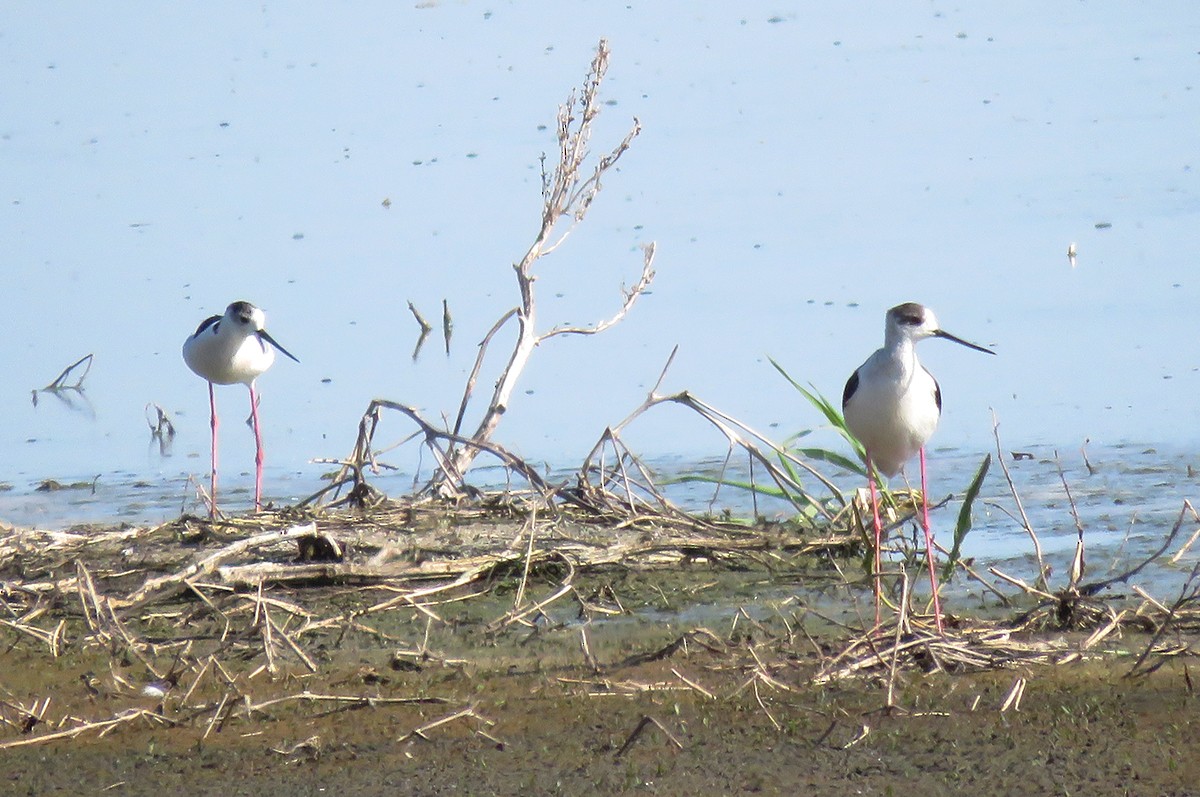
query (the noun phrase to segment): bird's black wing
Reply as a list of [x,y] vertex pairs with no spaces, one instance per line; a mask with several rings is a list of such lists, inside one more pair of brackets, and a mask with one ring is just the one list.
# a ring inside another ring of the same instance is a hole
[[214,334],[216,331],[216,326],[223,316],[213,315],[201,322],[192,337],[199,337],[201,333],[211,327],[213,327]]
[[942,410],[942,396],[940,386],[935,377],[926,369],[924,369],[933,381],[934,385],[934,396],[939,415],[939,417]]
[[[859,383],[859,372],[857,368],[847,381],[844,388],[842,400],[842,408],[845,409],[849,401],[858,389]],[[940,406],[940,398],[939,400],[939,408]]]

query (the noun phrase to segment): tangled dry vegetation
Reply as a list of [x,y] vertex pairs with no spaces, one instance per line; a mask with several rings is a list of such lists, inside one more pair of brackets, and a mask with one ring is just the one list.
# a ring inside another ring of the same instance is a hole
[[[540,498],[508,496],[503,503],[453,510],[424,501],[402,501],[372,511],[283,512],[221,522],[186,517],[158,528],[52,531],[11,530],[0,536],[0,632],[9,661],[73,662],[85,691],[125,705],[116,713],[91,717],[89,707],[36,692],[37,678],[6,675],[0,702],[0,749],[110,732],[127,723],[191,727],[204,738],[228,725],[247,728],[283,709],[327,711],[410,705],[424,709],[405,738],[417,741],[454,722],[497,744],[495,720],[456,693],[440,694],[425,679],[385,690],[378,685],[405,673],[504,669],[531,639],[558,646],[523,655],[565,688],[606,694],[689,689],[710,700],[751,701],[775,723],[771,707],[791,694],[850,680],[878,684],[883,708],[902,709],[896,687],[927,673],[1012,669],[1015,681],[1002,709],[1017,708],[1033,667],[1117,656],[1131,678],[1148,673],[1174,657],[1192,655],[1191,639],[1200,628],[1200,584],[1192,578],[1174,602],[1163,603],[1144,593],[1134,602],[1098,597],[1098,584],[1029,595],[1042,600],[1000,621],[953,616],[943,637],[915,610],[902,572],[894,618],[878,629],[824,612],[818,594],[849,602],[869,593],[836,577],[819,542],[787,529],[757,529],[629,514],[624,524],[584,522],[573,512],[553,512]],[[666,638],[650,632],[616,643],[631,622],[658,630],[650,616],[747,582],[777,598],[736,604]],[[638,680],[639,666],[658,661],[670,675],[652,682]],[[719,674],[738,683],[720,694],[707,685]]]
[[[1032,664],[1061,665],[1121,650],[1131,677],[1148,673],[1173,657],[1193,655],[1191,639],[1200,629],[1200,586],[1195,572],[1172,602],[1132,589],[1136,599],[1111,594],[1146,564],[1103,582],[1083,583],[1083,532],[1067,586],[1051,589],[1033,528],[1039,571],[1032,583],[994,570],[991,575],[1020,589],[1014,599],[966,562],[954,565],[1010,608],[1004,620],[949,617],[945,636],[917,608],[903,568],[892,574],[891,618],[881,628],[836,607],[870,604],[868,578],[843,574],[841,565],[865,554],[858,499],[845,497],[805,456],[779,445],[689,392],[660,393],[661,376],[643,403],[618,425],[605,429],[573,480],[556,483],[492,439],[522,369],[535,347],[559,335],[593,335],[621,321],[653,281],[654,246],[646,248],[640,274],[613,316],[592,326],[537,329],[534,264],[558,248],[591,206],[609,169],[629,149],[639,125],[588,170],[588,143],[609,54],[602,41],[579,96],[572,95],[558,115],[559,158],[543,177],[545,209],[534,243],[514,267],[521,303],[501,316],[483,340],[457,412],[441,427],[400,401],[373,400],[361,419],[355,444],[326,489],[295,507],[245,518],[185,518],[154,528],[0,531],[0,645],[30,665],[24,680],[8,672],[0,682],[0,750],[145,724],[192,727],[204,738],[230,724],[250,724],[287,706],[329,711],[416,704],[426,711],[402,738],[419,741],[453,724],[501,745],[494,723],[474,701],[442,694],[426,680],[408,690],[386,674],[502,667],[531,639],[558,642],[554,654],[526,653],[566,688],[606,694],[685,689],[712,700],[750,701],[777,725],[771,705],[792,693],[854,679],[878,684],[884,707],[899,708],[896,685],[925,673],[1013,669],[1015,681],[1002,710],[1018,706]],[[793,523],[747,523],[696,516],[672,505],[649,470],[621,440],[626,426],[660,405],[681,408],[722,432],[729,455],[746,457],[752,481],[762,481],[796,511]],[[411,437],[435,463],[433,476],[405,499],[387,498],[370,481],[384,464],[376,437],[387,413],[396,413],[417,427]],[[495,333],[510,321],[518,324],[516,343],[476,424],[467,424],[474,389]],[[38,690],[37,667],[71,661],[87,700],[72,702]],[[665,637],[653,616],[703,602],[713,593],[723,609]],[[518,487],[484,495],[466,477],[481,454],[495,458]],[[736,686],[720,694],[705,685],[705,673],[733,674]],[[667,666],[662,681],[639,681],[638,668],[653,661]],[[1157,557],[1166,553],[1193,512],[1186,504]],[[1138,650],[1113,644],[1130,630],[1145,633]],[[114,713],[94,715],[100,695],[124,706]],[[649,633],[613,642],[639,621]],[[630,733],[628,744],[646,727],[663,724],[649,716]],[[357,666],[351,680],[335,676]]]

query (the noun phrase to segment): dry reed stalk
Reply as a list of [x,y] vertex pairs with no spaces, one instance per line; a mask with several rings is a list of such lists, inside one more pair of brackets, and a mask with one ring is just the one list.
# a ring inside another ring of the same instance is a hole
[[101,626],[103,614],[99,606],[99,598],[89,574],[82,561],[76,560],[76,587],[85,623],[91,633],[99,638],[102,643],[107,641],[107,636]]
[[1082,579],[1085,569],[1084,546],[1084,531],[1078,510],[1060,462],[1057,451],[1054,451],[1054,458],[1059,477],[1065,493],[1077,533],[1076,546],[1069,572],[1068,583],[1066,590],[1067,595],[1077,595],[1079,583]]
[[[474,719],[484,728],[495,726],[495,722],[477,713],[475,704],[422,725],[405,734],[397,739],[398,742],[403,742],[418,738],[425,741],[429,741],[428,732],[460,719]],[[482,734],[480,729],[475,729],[475,733],[480,733],[491,740],[496,741],[493,737]]]
[[1199,519],[1189,500],[1184,500],[1177,519],[1159,547],[1143,559],[1140,563],[1120,574],[1109,578],[1089,583],[1079,587],[1079,594],[1086,596],[1092,596],[1117,583],[1125,583],[1138,574],[1153,562],[1158,560],[1173,543],[1182,528],[1186,516],[1189,512],[1194,519]]
[[319,671],[318,667],[291,636],[281,629],[271,618],[265,606],[263,608],[263,619],[271,631],[271,636],[281,638],[287,646],[300,660],[311,673],[315,673]]
[[587,626],[580,627],[580,646],[581,652],[588,667],[594,672],[599,672],[601,668],[591,650],[591,647],[587,632]]
[[1147,592],[1140,585],[1133,585],[1130,589],[1156,610],[1164,614],[1170,614],[1172,610]]
[[886,707],[890,709],[896,706],[895,695],[895,686],[901,646],[901,640],[902,630],[906,625],[911,583],[906,572],[902,572],[902,583],[900,609],[897,619],[895,633],[893,639],[893,654],[891,658],[888,675],[886,698]]
[[705,688],[695,681],[685,676],[676,668],[672,667],[670,671],[686,685],[694,691],[700,694],[709,700],[715,700],[718,698],[711,691]]
[[107,720],[88,722],[66,730],[15,740],[0,742],[0,750],[29,746],[67,738],[75,738],[85,733],[96,731],[102,736],[117,727],[143,718],[152,724],[172,726],[176,723],[161,715],[144,709],[131,709]]
[[256,703],[248,702],[245,708],[246,716],[263,712],[269,707],[293,702],[312,703],[327,703],[344,704],[354,708],[371,708],[384,705],[442,705],[450,703],[449,699],[437,697],[385,697],[366,695],[346,695],[313,693],[306,690],[300,693],[275,698]]
[[65,638],[64,634],[66,625],[66,620],[60,620],[52,630],[45,630],[24,621],[13,621],[0,619],[0,625],[6,626],[19,633],[27,635],[40,642],[46,644],[52,657],[57,658],[62,654]]
[[[723,435],[727,442],[727,457],[738,448],[745,452],[750,462],[765,471],[805,518],[805,508],[814,508],[827,522],[833,519],[833,513],[777,465],[771,457],[777,457],[812,476],[836,499],[842,494],[828,479],[810,464],[798,458],[740,421],[697,398],[686,391],[669,395],[660,394],[658,390],[675,355],[673,350],[659,378],[641,405],[619,423],[606,429],[585,459],[578,473],[579,491],[597,501],[596,508],[613,511],[616,506],[604,506],[605,497],[611,495],[608,483],[615,482],[625,494],[627,511],[638,511],[642,503],[635,495],[643,492],[652,498],[659,511],[672,515],[681,515],[694,523],[695,519],[673,506],[654,486],[647,469],[628,449],[620,439],[621,432],[635,420],[656,406],[671,403],[686,407],[699,415]],[[625,469],[626,461],[638,467],[642,481],[633,480]],[[605,467],[604,457],[610,446],[615,450],[615,463]],[[593,473],[600,474],[599,484],[592,484],[589,478]]]
[[1029,519],[1005,461],[998,431],[999,423],[997,416],[993,410],[993,433],[996,444],[997,457],[1020,515],[1021,525],[1032,541],[1038,566],[1038,577],[1036,581],[1036,588],[1043,591],[1049,590],[1046,579],[1047,569],[1045,563],[1040,542]]
[[230,698],[230,693],[226,692],[222,697],[209,721],[201,738],[202,741],[207,739],[212,732],[220,730],[224,723],[223,712],[225,717],[230,713],[225,711]]
[[1033,596],[1050,601],[1057,601],[1057,596],[1036,587],[1030,585],[1018,578],[1006,574],[995,567],[989,567],[988,571],[999,578],[1019,588],[1027,594]]
[[528,541],[522,575],[514,600],[512,609],[514,613],[520,609],[523,602],[525,590],[528,583],[529,572],[532,564],[536,534],[536,505],[532,510],[528,522]]
[[29,734],[37,725],[46,723],[45,716],[52,701],[50,695],[40,700],[35,700],[28,708],[21,701],[13,702],[6,700],[0,700],[0,706],[4,706],[17,713],[20,719],[20,726],[0,713],[0,722],[11,726],[23,734]]
[[858,733],[854,738],[839,747],[840,750],[846,750],[858,744],[867,738],[871,732],[870,726],[864,723],[862,724]]
[[181,570],[169,575],[148,579],[145,584],[122,602],[122,608],[130,611],[135,610],[159,598],[166,591],[183,587],[188,580],[215,572],[222,562],[255,548],[288,540],[293,540],[315,533],[316,523],[308,523],[279,531],[272,531],[235,541]]
[[[1200,586],[1197,586],[1197,581],[1200,577],[1200,564],[1196,564],[1182,586],[1178,596],[1170,608],[1166,611],[1166,615],[1137,659],[1125,675],[1128,678],[1146,675],[1158,668],[1170,653],[1158,648],[1161,639],[1172,626],[1173,622],[1186,605],[1200,602]],[[1160,657],[1158,663],[1147,667],[1143,666],[1149,657],[1157,651]],[[1190,645],[1183,645],[1174,652],[1190,649]]]
[[999,710],[1002,713],[1007,712],[1010,708],[1014,711],[1020,711],[1020,703],[1024,693],[1027,683],[1027,679],[1023,677],[1018,677],[1014,682],[1008,693]]
[[759,678],[754,678],[752,686],[753,693],[757,703],[765,715],[774,727],[776,731],[780,731],[783,727],[775,718],[765,704],[759,691]]

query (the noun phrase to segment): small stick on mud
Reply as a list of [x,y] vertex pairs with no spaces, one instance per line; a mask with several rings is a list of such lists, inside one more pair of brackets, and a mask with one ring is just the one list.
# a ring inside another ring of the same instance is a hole
[[398,738],[397,742],[403,742],[418,738],[425,741],[430,741],[427,732],[459,719],[474,719],[484,727],[475,731],[496,742],[495,738],[483,733],[483,729],[494,726],[495,722],[479,714],[475,710],[476,706],[472,705],[451,714],[425,724]]
[[710,700],[717,700],[716,695],[696,682],[683,675],[677,668],[672,667],[671,672],[685,684],[693,690]]
[[765,715],[774,727],[776,731],[782,730],[783,726],[775,718],[765,704],[760,694],[758,685],[760,680],[759,678],[754,678],[752,686],[752,690],[756,701]]
[[598,673],[601,669],[595,657],[592,652],[586,626],[580,627],[580,645],[581,651],[587,664],[594,673]]
[[514,612],[519,610],[523,604],[525,591],[528,583],[529,573],[533,558],[536,533],[537,509],[535,504],[531,509],[528,521],[528,540],[522,576],[514,599],[513,608]]
[[614,754],[614,758],[620,759],[629,748],[639,737],[647,726],[652,724],[659,729],[676,748],[682,750],[684,746],[663,724],[656,719],[648,715],[643,715],[638,724],[629,735],[620,749]]
[[866,739],[871,732],[870,726],[864,723],[861,727],[859,732],[853,739],[838,748],[841,750],[846,750],[853,746],[854,746]]
[[65,738],[73,738],[90,731],[97,731],[102,735],[120,725],[133,722],[139,719],[146,719],[152,724],[174,726],[174,722],[159,714],[145,709],[136,709],[123,712],[108,720],[88,722],[66,730],[37,736],[4,742],[0,742],[0,750],[34,745]]
[[1011,688],[1000,708],[1001,713],[1007,712],[1010,708],[1014,711],[1020,711],[1020,703],[1024,693],[1027,683],[1026,677],[1018,677]]
[[306,691],[253,704],[248,703],[245,710],[247,715],[263,712],[267,707],[292,702],[327,703],[348,704],[352,707],[372,707],[380,705],[438,705],[450,703],[448,699],[437,697],[385,697],[365,695],[353,695],[321,694]]

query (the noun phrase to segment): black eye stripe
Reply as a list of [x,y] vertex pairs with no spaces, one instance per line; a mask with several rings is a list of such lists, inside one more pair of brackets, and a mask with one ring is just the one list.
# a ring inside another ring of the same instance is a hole
[[918,326],[923,323],[923,317],[917,315],[901,314],[898,319],[900,323],[908,325]]

